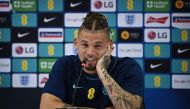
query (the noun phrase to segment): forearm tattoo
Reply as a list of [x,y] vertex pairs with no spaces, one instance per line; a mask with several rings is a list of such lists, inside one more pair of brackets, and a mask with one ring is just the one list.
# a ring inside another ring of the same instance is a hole
[[104,56],[102,62],[101,61],[102,66],[102,70],[103,68],[107,69],[109,65],[110,61],[110,56]]
[[142,102],[142,98],[139,96],[138,95],[134,95],[126,91],[120,87],[117,83],[107,72],[108,71],[103,68],[101,70],[104,75],[104,79],[103,77],[101,80],[106,90],[107,91],[111,101],[112,101],[112,103],[116,109],[140,109]]

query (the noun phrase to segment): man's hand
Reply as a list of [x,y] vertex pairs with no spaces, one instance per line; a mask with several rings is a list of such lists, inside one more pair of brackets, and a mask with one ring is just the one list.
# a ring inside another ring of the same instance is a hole
[[98,61],[96,67],[97,73],[103,70],[103,69],[107,69],[111,61],[110,57],[113,50],[113,46],[111,49],[111,46],[108,42],[108,49]]

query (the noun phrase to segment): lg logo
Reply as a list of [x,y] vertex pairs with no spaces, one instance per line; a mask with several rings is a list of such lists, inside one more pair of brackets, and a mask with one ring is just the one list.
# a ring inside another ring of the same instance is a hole
[[37,55],[37,44],[29,43],[31,44],[27,43],[28,44],[24,43],[20,44],[22,43],[14,43],[12,46],[13,50],[12,48],[12,56],[15,57],[36,57]]
[[169,42],[170,40],[170,30],[168,29],[145,29],[145,34],[146,38],[145,36],[145,42]]
[[21,46],[17,46],[15,50],[16,53],[18,54],[22,54],[23,52],[28,53],[34,53],[35,51],[34,47],[28,47],[30,48],[24,47],[24,48]]
[[147,35],[148,37],[148,38],[152,40],[156,38],[157,37],[159,39],[166,39],[168,36],[167,32],[160,32],[150,31],[150,33],[149,31]]
[[94,7],[97,9],[99,9],[103,7],[104,8],[113,8],[114,4],[113,6],[113,2],[109,2],[97,0],[96,2],[95,0]]

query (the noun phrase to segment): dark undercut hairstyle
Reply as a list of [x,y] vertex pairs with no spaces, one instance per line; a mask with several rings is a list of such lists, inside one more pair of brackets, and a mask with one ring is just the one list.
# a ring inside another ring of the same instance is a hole
[[91,32],[100,32],[105,31],[107,34],[109,39],[111,39],[110,35],[111,31],[111,30],[108,24],[107,19],[105,16],[99,13],[95,12],[89,12],[83,20],[84,20],[80,28],[79,29],[79,33],[83,30],[85,30]]

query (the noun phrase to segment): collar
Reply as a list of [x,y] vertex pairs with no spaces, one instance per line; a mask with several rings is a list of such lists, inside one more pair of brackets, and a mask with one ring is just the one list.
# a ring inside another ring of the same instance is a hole
[[117,62],[117,58],[112,56],[109,58],[111,58],[111,62],[107,70],[108,72],[109,75],[115,67]]

